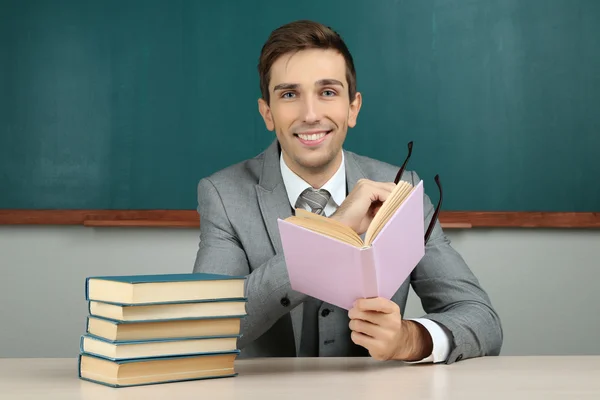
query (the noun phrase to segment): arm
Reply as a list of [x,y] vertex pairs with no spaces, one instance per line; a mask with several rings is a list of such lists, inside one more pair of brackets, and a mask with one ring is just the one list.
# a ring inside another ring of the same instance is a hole
[[241,330],[242,336],[237,345],[241,349],[262,335],[280,318],[304,300],[305,296],[291,289],[283,255],[277,255],[251,272],[249,266],[245,252],[230,222],[217,189],[208,179],[202,179],[198,186],[198,212],[201,218],[200,229],[200,241],[193,271],[197,273],[202,272],[247,276],[246,289],[246,294],[248,298],[247,309],[247,316],[241,320]]
[[[487,295],[460,255],[453,249],[437,221],[426,246],[425,254],[411,274],[411,283],[427,314],[422,318],[403,321],[397,304],[390,300],[380,298],[368,299],[359,299],[349,313],[352,341],[368,349],[373,358],[423,362],[427,361],[451,363],[463,358],[499,354],[502,342],[502,330],[498,316],[492,307]],[[395,184],[364,181],[357,185],[332,217],[350,226],[360,234],[371,221],[378,203],[385,200]],[[424,196],[425,227],[429,224],[434,212],[434,208],[429,198]],[[419,182],[418,176],[412,172],[413,185]]]
[[[463,359],[488,355],[499,355],[503,339],[503,333],[499,316],[493,308],[488,296],[461,256],[451,247],[450,242],[443,232],[437,220],[427,245],[425,255],[411,274],[411,285],[421,301],[425,313],[424,318],[437,322],[451,334],[449,354],[445,362],[450,363]],[[425,226],[427,227],[435,209],[426,195],[424,199]],[[419,177],[413,172],[413,185],[419,181]]]
[[407,324],[413,329],[407,329],[408,335],[413,337],[407,341],[413,345],[412,352],[403,358],[404,361],[415,363],[425,363],[430,362],[434,363],[445,362],[449,354],[451,333],[446,328],[431,320],[424,318],[411,318],[403,320],[403,327]]

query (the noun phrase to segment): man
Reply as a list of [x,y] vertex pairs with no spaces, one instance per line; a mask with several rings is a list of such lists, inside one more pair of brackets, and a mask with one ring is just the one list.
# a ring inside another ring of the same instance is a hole
[[[410,362],[453,362],[466,358],[499,354],[502,342],[502,327],[488,297],[461,257],[450,245],[437,221],[426,246],[426,254],[392,299],[359,299],[349,312],[292,290],[288,278],[276,221],[290,216],[297,206],[320,213],[350,226],[359,234],[364,233],[376,209],[392,190],[398,167],[342,150],[348,128],[356,126],[362,99],[356,88],[356,75],[352,57],[339,35],[323,25],[309,21],[296,21],[273,31],[262,49],[258,66],[262,96],[257,102],[268,131],[275,131],[276,139],[269,148],[256,157],[218,172],[200,181],[198,187],[198,210],[200,217],[200,241],[194,271],[247,276],[248,316],[242,320],[242,336],[237,344],[243,356],[371,356],[379,360],[400,360]],[[402,319],[410,284],[421,300],[426,316],[413,320]],[[434,210],[429,198],[425,196],[425,227],[429,224]],[[405,172],[401,178],[415,184],[420,180],[415,172]],[[304,190],[308,188],[324,190],[317,193]]]

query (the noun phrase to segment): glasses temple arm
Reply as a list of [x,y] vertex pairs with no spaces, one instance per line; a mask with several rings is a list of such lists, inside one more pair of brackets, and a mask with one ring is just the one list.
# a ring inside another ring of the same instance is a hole
[[443,199],[443,195],[442,188],[439,178],[439,175],[436,175],[435,178],[434,178],[439,190],[439,200],[436,208],[433,215],[426,232],[424,240],[425,244],[426,244],[429,239],[429,238],[437,220],[438,215],[442,204]]
[[398,184],[404,171],[407,164],[411,156],[412,152],[413,143],[412,141],[408,143],[408,154],[402,166],[398,172],[394,181],[395,184]]

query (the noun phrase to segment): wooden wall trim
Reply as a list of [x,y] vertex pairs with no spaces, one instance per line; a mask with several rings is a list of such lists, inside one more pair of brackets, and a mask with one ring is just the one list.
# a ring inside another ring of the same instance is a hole
[[137,210],[133,211],[127,210],[14,210],[0,209],[0,224],[9,225],[70,225],[101,226],[106,227],[110,226],[151,227],[199,227],[199,220],[197,212],[193,210]]
[[[199,227],[199,219],[196,210],[137,210],[133,211],[125,210],[20,210],[0,209],[0,225],[81,225],[92,227]],[[544,212],[468,212],[442,211],[439,218],[443,228],[451,229],[495,227],[546,228],[600,228],[600,212],[592,213]]]
[[461,224],[461,223],[470,224],[472,228],[483,227],[501,227],[540,228],[600,228],[600,212],[583,212],[579,213],[561,212],[462,212],[449,211],[445,212],[440,212],[440,221],[444,226],[444,223]]

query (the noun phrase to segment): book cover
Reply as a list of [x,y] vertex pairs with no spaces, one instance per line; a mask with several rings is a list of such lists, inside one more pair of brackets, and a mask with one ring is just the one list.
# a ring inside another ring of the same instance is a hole
[[292,289],[345,309],[350,309],[357,298],[381,297],[390,299],[408,277],[425,253],[424,239],[423,184],[421,180],[411,193],[387,222],[369,247],[364,246],[360,248],[280,219],[278,222],[285,260]]

